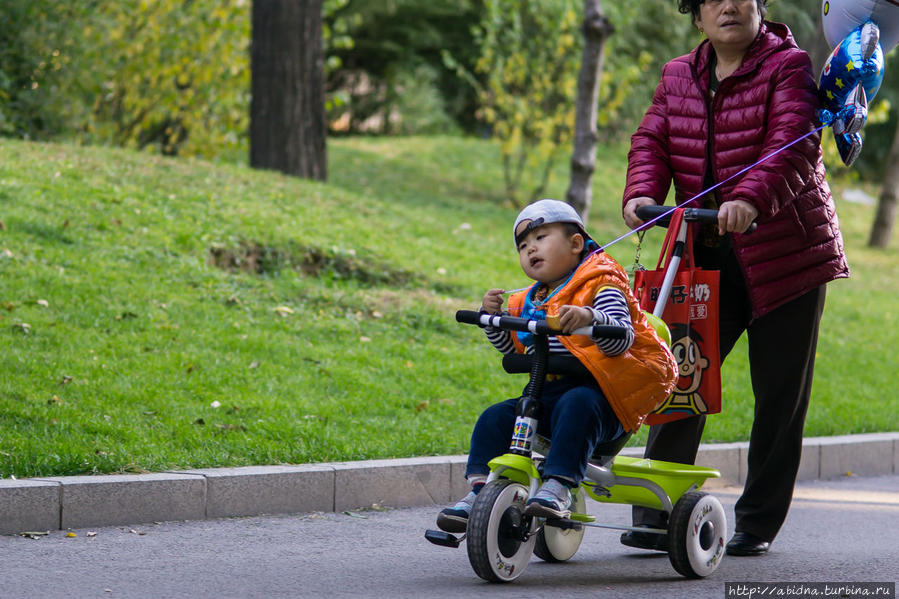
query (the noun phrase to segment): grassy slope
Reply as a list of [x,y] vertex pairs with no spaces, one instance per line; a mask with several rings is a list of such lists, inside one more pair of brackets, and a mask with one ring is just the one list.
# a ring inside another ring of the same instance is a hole
[[[0,141],[0,333],[0,476],[26,476],[250,464],[287,463],[465,452],[473,419],[488,402],[517,393],[524,379],[501,374],[493,351],[477,331],[454,324],[453,311],[476,306],[484,288],[495,285],[511,288],[525,284],[510,244],[511,208],[500,206],[501,176],[496,148],[487,142],[449,138],[332,140],[329,150],[330,183],[319,184],[243,168],[105,149]],[[896,248],[874,252],[863,247],[872,208],[840,204],[854,278],[830,286],[807,435],[899,429],[899,402],[893,393],[899,264]],[[706,441],[745,439],[752,416],[744,346],[739,346],[725,368],[725,415],[708,420]],[[623,180],[624,150],[600,151],[591,224],[596,239],[609,240],[623,232],[617,205]],[[262,273],[212,266],[212,251],[231,259],[229,265],[255,258]],[[610,250],[625,265],[634,260],[632,237]],[[648,235],[643,263],[654,262],[661,231]],[[565,188],[556,185],[547,195],[562,197]]]

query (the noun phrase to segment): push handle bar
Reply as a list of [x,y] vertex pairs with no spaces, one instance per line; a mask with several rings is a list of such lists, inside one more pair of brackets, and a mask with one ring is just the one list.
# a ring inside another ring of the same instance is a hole
[[[483,312],[468,310],[458,310],[456,314],[456,320],[461,323],[476,325],[483,327],[490,327],[513,331],[530,332],[536,334],[557,336],[565,334],[551,326],[544,320],[536,320],[504,315],[496,315]],[[591,325],[576,329],[570,334],[586,335],[594,338],[623,339],[627,337],[627,328],[617,325]]]
[[[637,207],[636,212],[637,217],[644,221],[649,221],[661,217],[655,224],[659,226],[667,227],[669,225],[674,208],[669,206],[647,205]],[[684,220],[690,222],[697,222],[707,224],[717,224],[718,220],[718,211],[714,209],[692,208],[684,208]],[[755,231],[757,227],[757,223],[753,222],[743,234],[747,234]]]

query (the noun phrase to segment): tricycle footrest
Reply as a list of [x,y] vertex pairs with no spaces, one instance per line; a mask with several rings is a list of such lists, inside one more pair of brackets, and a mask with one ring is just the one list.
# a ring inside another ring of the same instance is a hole
[[436,545],[457,548],[465,538],[464,534],[458,537],[452,534],[443,531],[428,529],[425,533],[425,538],[432,543]]
[[577,522],[569,519],[552,518],[545,521],[544,525],[557,528],[564,530],[581,530],[583,527],[582,523]]

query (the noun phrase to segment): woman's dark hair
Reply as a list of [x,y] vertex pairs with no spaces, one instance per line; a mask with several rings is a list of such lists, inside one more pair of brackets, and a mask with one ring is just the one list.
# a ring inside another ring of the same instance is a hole
[[[683,14],[691,14],[694,18],[699,15],[700,5],[705,3],[705,0],[678,0],[678,10]],[[767,11],[767,0],[756,0],[756,3],[762,17],[765,18]]]

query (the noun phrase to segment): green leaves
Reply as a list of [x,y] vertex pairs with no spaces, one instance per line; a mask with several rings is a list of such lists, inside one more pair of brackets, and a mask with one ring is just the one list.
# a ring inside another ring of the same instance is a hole
[[249,61],[246,49],[249,38],[249,2],[221,2],[203,0],[187,3],[177,0],[131,1],[102,4],[85,35],[85,46],[90,49],[86,59],[100,69],[98,80],[93,82],[95,95],[88,125],[93,140],[129,147],[154,147],[163,154],[214,155],[229,148],[235,149],[244,143],[241,135],[248,127]]
[[504,168],[506,199],[517,207],[541,193],[549,181],[553,164],[572,136],[574,121],[574,104],[581,47],[579,3],[574,0],[487,0],[483,19],[474,34],[482,52],[474,69],[485,80],[479,91],[481,118],[492,127],[493,136],[500,141]]

